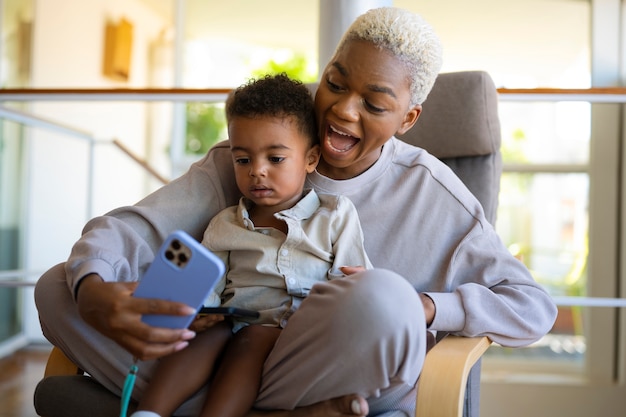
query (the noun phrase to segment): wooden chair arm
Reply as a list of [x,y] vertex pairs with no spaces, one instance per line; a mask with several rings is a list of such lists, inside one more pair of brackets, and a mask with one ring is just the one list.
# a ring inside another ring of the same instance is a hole
[[75,375],[79,374],[79,370],[78,366],[71,361],[58,347],[54,346],[47,361],[44,373],[44,378],[50,376]]
[[449,335],[436,344],[427,354],[419,382],[419,387],[417,396],[416,417],[457,417],[463,415],[463,409],[465,392],[468,375],[472,367],[476,363],[492,343],[487,337],[468,338]]

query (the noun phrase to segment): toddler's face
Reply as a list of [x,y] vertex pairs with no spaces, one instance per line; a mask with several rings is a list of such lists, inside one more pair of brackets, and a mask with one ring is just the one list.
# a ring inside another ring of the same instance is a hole
[[314,170],[319,159],[319,146],[309,149],[309,139],[299,131],[296,123],[290,118],[268,117],[257,118],[236,117],[229,122],[229,135],[237,185],[244,196],[261,206],[273,206],[278,211],[293,207],[301,197],[306,176]]

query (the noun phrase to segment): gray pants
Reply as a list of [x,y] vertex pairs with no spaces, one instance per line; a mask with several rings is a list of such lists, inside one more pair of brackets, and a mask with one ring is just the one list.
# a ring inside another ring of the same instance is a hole
[[[264,366],[262,384],[256,404],[257,408],[274,409],[291,409],[347,394],[357,393],[368,399],[371,416],[393,410],[402,410],[412,414],[415,398],[415,386],[423,364],[426,351],[426,333],[423,309],[417,293],[405,279],[390,271],[375,269],[343,279],[317,284],[285,327]],[[35,298],[44,335],[73,361],[114,394],[120,395],[125,376],[132,362],[131,355],[114,342],[95,330],[81,319],[65,278],[63,265],[59,264],[42,276],[35,289]],[[138,399],[146,387],[156,361],[140,362],[133,398]],[[200,409],[204,395],[202,391],[179,408],[176,415],[193,415]]]

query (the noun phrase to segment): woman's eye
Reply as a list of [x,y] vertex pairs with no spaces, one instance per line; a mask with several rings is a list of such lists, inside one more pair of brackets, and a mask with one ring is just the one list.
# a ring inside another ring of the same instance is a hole
[[375,106],[369,102],[368,101],[364,101],[364,103],[367,109],[372,112],[375,113],[383,113],[385,110],[386,109]]
[[338,85],[334,83],[329,80],[326,81],[326,82],[328,86],[329,90],[334,91],[340,91],[341,89],[342,88]]

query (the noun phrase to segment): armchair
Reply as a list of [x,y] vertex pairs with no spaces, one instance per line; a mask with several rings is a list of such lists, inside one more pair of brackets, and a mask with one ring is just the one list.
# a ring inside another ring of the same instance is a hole
[[[440,74],[426,102],[418,123],[400,139],[427,150],[450,166],[482,203],[489,221],[495,222],[501,170],[500,152],[500,129],[497,111],[497,93],[492,80],[484,71]],[[477,417],[479,402],[480,359],[491,343],[487,337],[468,338],[439,334],[437,344],[428,352],[420,380],[417,401],[416,417],[451,416]],[[49,357],[43,380],[39,383],[34,394],[35,407],[38,414],[45,417],[82,417],[86,415],[96,417],[117,416],[119,412],[119,398],[82,373],[56,346]]]

